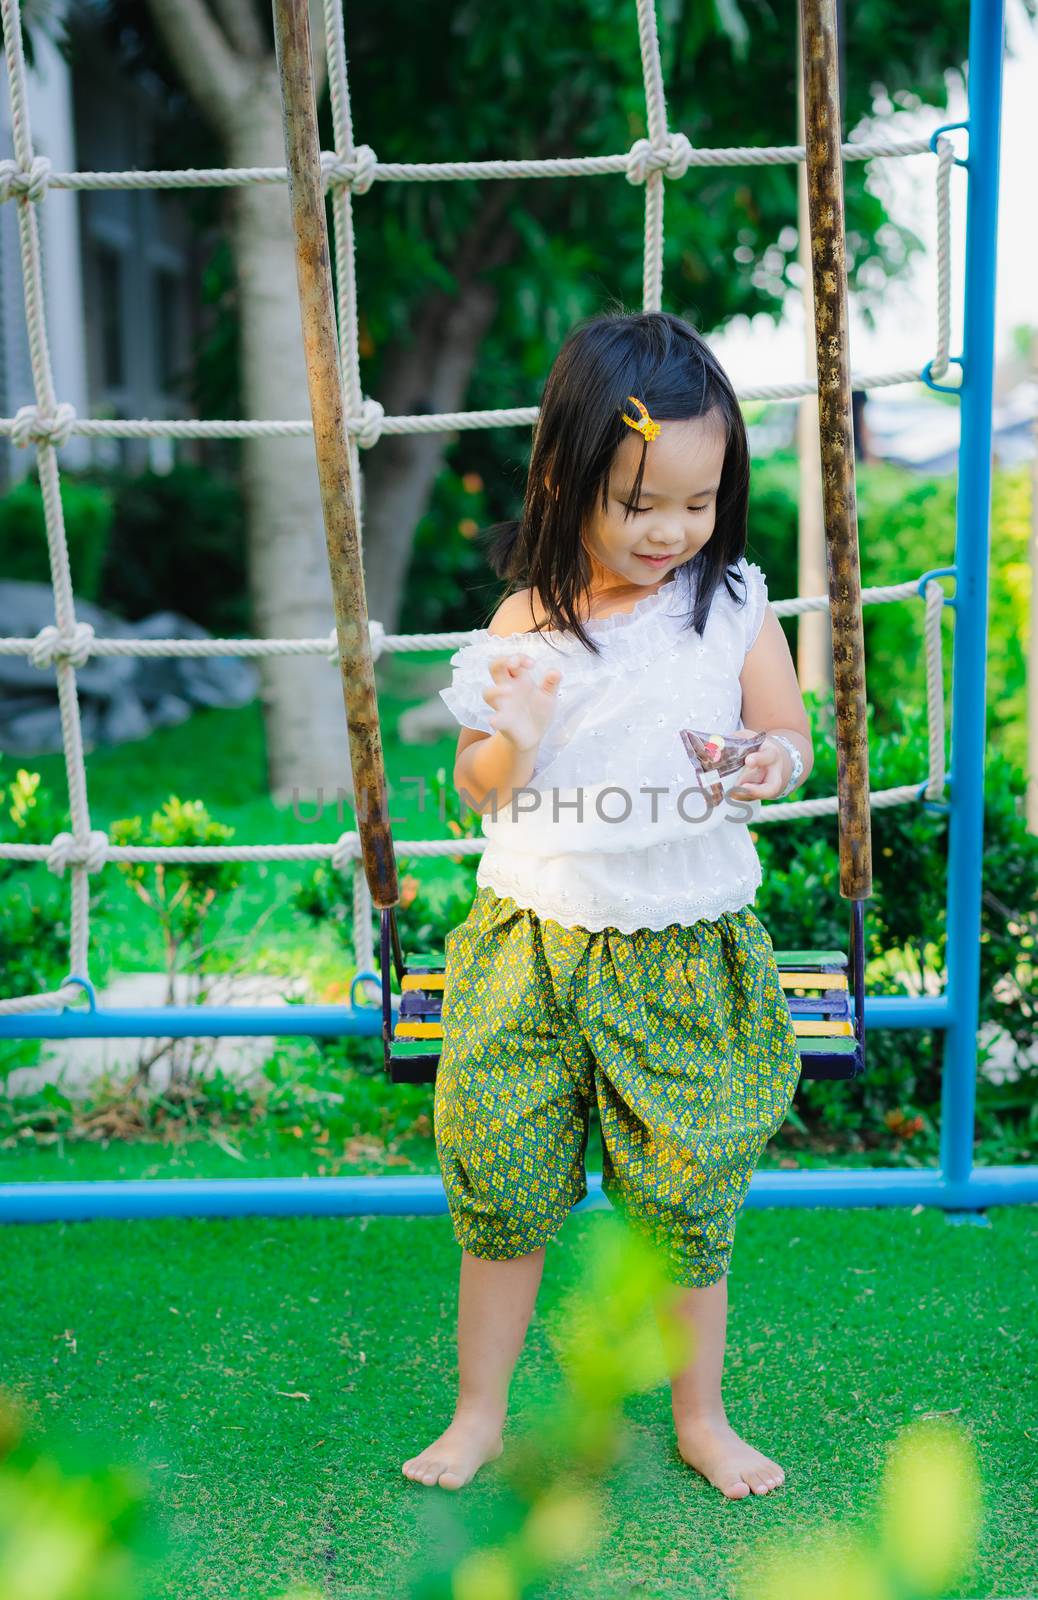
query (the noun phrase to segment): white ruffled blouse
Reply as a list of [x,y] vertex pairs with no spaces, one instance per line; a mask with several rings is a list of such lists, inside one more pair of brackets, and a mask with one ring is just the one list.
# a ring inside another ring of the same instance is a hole
[[520,650],[533,657],[536,682],[553,665],[561,671],[555,714],[538,750],[531,779],[504,805],[481,817],[487,843],[477,869],[477,883],[567,927],[629,931],[716,919],[753,901],[762,873],[748,825],[760,814],[760,804],[730,800],[708,807],[680,738],[680,728],[729,732],[741,725],[740,675],[746,654],[758,635],[767,602],[766,580],[759,567],[743,559],[736,565],[745,580],[745,600],[733,601],[722,581],[715,593],[702,638],[686,623],[693,605],[695,579],[691,562],[628,611],[585,623],[602,652],[597,658],[574,635],[556,630],[495,635],[482,628],[450,658],[452,682],[439,694],[462,726],[491,733],[493,711],[481,692],[491,686],[490,661]]

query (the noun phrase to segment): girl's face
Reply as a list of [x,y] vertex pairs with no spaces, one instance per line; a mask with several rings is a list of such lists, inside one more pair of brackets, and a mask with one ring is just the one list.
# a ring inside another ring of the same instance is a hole
[[717,499],[726,445],[725,429],[720,411],[716,408],[699,419],[661,422],[661,433],[647,445],[642,491],[637,501],[631,501],[643,445],[642,437],[631,429],[619,447],[611,469],[606,512],[599,501],[583,542],[591,558],[593,585],[617,587],[617,580],[638,586],[658,585],[673,569],[692,558],[708,542],[715,525]]

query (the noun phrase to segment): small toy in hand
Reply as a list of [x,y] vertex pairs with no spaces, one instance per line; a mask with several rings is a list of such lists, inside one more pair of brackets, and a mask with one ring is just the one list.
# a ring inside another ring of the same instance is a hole
[[699,784],[713,807],[740,783],[747,757],[761,748],[766,736],[764,732],[750,735],[726,734],[681,728],[680,735],[685,749],[690,759]]

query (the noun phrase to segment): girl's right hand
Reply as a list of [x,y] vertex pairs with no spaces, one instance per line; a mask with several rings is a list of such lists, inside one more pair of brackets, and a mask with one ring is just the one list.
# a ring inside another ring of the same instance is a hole
[[530,654],[518,653],[495,660],[489,668],[494,684],[483,692],[483,697],[495,712],[494,728],[521,752],[531,752],[537,749],[552,719],[556,704],[556,692],[562,673],[557,669],[549,669],[539,684],[534,681],[533,672],[534,662]]

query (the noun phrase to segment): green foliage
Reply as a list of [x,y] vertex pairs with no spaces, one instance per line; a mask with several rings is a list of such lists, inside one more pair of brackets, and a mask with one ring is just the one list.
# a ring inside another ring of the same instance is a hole
[[[1019,1080],[1005,1087],[983,1082],[978,1102],[978,1133],[993,1134],[1000,1116],[1020,1126],[1019,1157],[1026,1160],[1038,1126],[1031,1114],[1038,1068],[1029,1059],[1038,1038],[1038,1009],[1034,1004],[1036,940],[1038,936],[1038,839],[1027,831],[1023,807],[1023,776],[1006,758],[991,750],[987,759],[981,941],[980,1022],[998,1024],[1016,1046]],[[874,890],[866,909],[869,993],[918,994],[944,986],[946,951],[947,814],[917,805],[873,809]],[[755,904],[777,947],[847,947],[848,906],[840,896],[835,817],[767,825],[756,832],[764,879]],[[932,1133],[941,1101],[941,1035],[914,1031],[870,1032],[868,1071],[852,1084],[804,1083],[798,1109],[805,1127],[817,1122],[831,1128],[874,1127],[897,1107],[919,1109]],[[873,789],[919,782],[925,775],[925,715],[921,707],[895,706],[889,734],[870,733]],[[809,696],[817,761],[803,797],[835,793],[836,773],[832,702]]]
[[[202,933],[214,909],[218,914],[227,895],[240,884],[240,866],[233,862],[171,864],[118,861],[117,868],[141,900],[155,911],[163,930],[163,939],[173,965],[182,957],[190,963],[197,958]],[[183,801],[172,795],[145,826],[140,816],[116,820],[108,831],[111,843],[118,846],[144,846],[165,848],[226,845],[233,839],[234,829],[214,820],[201,801]]]
[[[69,969],[69,878],[60,878],[35,864],[0,858],[0,967],[5,995],[45,992],[57,988]],[[36,774],[20,767],[0,785],[0,840],[7,844],[49,846],[55,835],[67,827],[67,821]],[[16,1067],[32,1064],[39,1056],[40,1041],[0,1041],[0,1079]],[[90,917],[100,912],[100,895],[91,892]]]
[[486,490],[482,477],[475,471],[456,472],[448,466],[438,475],[428,511],[418,522],[404,608],[409,632],[465,630],[473,626],[473,614],[491,610],[501,584],[489,571],[482,551],[474,536],[488,522]]
[[177,610],[214,633],[232,636],[249,632],[245,544],[245,513],[240,487],[232,478],[183,462],[167,473],[117,474],[111,480],[115,496],[115,510],[108,557],[102,581],[104,605],[133,620],[155,610]]
[[987,667],[989,720],[993,737],[1012,762],[1023,769],[1027,761],[1027,641],[1038,611],[1038,597],[1033,593],[1029,549],[1032,533],[1032,482],[1026,466],[1010,471],[995,471],[993,486],[992,529],[990,636]]
[[[177,610],[216,634],[239,635],[249,631],[244,502],[239,484],[228,475],[183,462],[168,473],[62,469],[61,498],[73,585],[77,596],[134,621],[156,610]],[[51,584],[43,503],[37,477],[24,479],[0,499],[0,571],[5,579]]]
[[[154,913],[160,931],[167,982],[167,1004],[174,1003],[176,975],[185,974],[194,1004],[205,1005],[212,982],[207,975],[228,966],[226,955],[217,951],[213,925],[219,926],[231,894],[240,885],[240,869],[235,862],[167,864],[160,860],[147,862],[117,861],[117,870],[140,900]],[[214,820],[201,801],[182,801],[173,795],[151,817],[147,827],[140,816],[114,820],[108,832],[113,846],[183,847],[229,845],[235,830]],[[199,1038],[168,1039],[140,1061],[140,1071],[143,1078],[160,1057],[169,1055],[172,1079],[187,1080],[203,1044]]]
[[[349,42],[354,121],[383,160],[448,159],[620,152],[647,133],[635,10],[623,0],[564,8],[541,0],[520,11],[488,11],[473,0],[457,0],[446,13],[391,0],[377,11],[350,15]],[[528,332],[545,341],[535,367],[544,375],[548,354],[572,319],[612,295],[640,304],[644,193],[621,177],[517,184],[376,185],[366,198],[361,297],[373,355],[408,331],[403,309],[425,295],[434,262],[456,283],[488,265],[503,302],[529,317]],[[712,329],[737,312],[774,311],[797,247],[784,231],[797,214],[794,167],[756,169],[705,169],[669,186],[664,302]],[[746,24],[733,6],[711,8],[685,0],[660,7],[660,36],[670,124],[697,145],[782,144],[795,137],[795,11],[790,3],[752,11],[752,50],[740,48]],[[967,6],[959,0],[938,15],[914,0],[895,15],[887,0],[871,0],[846,16],[846,126],[869,114],[883,88],[894,99],[908,94],[942,109],[947,103],[946,72],[965,57]],[[895,272],[914,240],[878,235],[885,215],[860,163],[847,171],[850,271],[855,282],[866,262],[886,260]],[[454,79],[481,87],[463,101],[441,93],[447,67]],[[481,252],[465,257],[482,220]],[[515,243],[502,262],[504,234]]]
[[904,1428],[887,1451],[877,1512],[870,1526],[852,1531],[826,1525],[794,1547],[756,1553],[744,1565],[743,1600],[940,1600],[958,1587],[974,1570],[983,1523],[982,1486],[975,1446],[959,1424],[930,1419]]
[[51,1083],[0,1097],[0,1151],[56,1153],[66,1172],[80,1160],[82,1176],[92,1176],[97,1149],[115,1141],[130,1164],[119,1175],[135,1176],[134,1161],[145,1171],[155,1158],[169,1163],[170,1175],[204,1176],[227,1169],[228,1159],[269,1176],[334,1176],[403,1168],[435,1170],[428,1092],[420,1086],[385,1086],[379,1039],[348,1037],[337,1039],[284,1039],[259,1071],[246,1077],[215,1067],[188,1077],[172,1072],[165,1088],[149,1086],[141,1072],[105,1073],[68,1093]]
[[[991,594],[987,672],[989,742],[1021,768],[1026,762],[1026,641],[1030,603],[1030,577],[1027,552],[1030,533],[1030,487],[1027,467],[995,471],[993,486],[991,534]],[[857,470],[862,579],[865,586],[901,583],[931,568],[948,566],[954,561],[956,484],[953,476],[925,477],[888,464],[865,464]],[[868,693],[876,710],[876,727],[886,732],[897,725],[897,707],[907,702],[925,704],[925,660],[922,603],[866,607],[865,628]],[[794,456],[782,453],[753,464],[749,551],[767,572],[770,594],[778,599],[797,593],[797,464]],[[943,622],[946,703],[950,709],[953,633],[949,608]],[[954,581],[945,579],[946,594],[954,595]],[[786,623],[788,637],[795,639],[794,624]]]
[[[530,404],[565,333],[577,319],[611,305],[640,306],[645,194],[619,174],[582,180],[374,185],[357,214],[360,348],[364,392],[383,395],[399,361],[421,340],[431,379],[460,298],[478,285],[499,306],[479,349],[463,404],[474,408]],[[445,9],[389,0],[377,8],[350,10],[347,29],[354,125],[383,161],[620,153],[647,132],[635,10],[632,0],[593,0],[574,8],[539,0],[519,11],[454,0]],[[795,167],[696,169],[668,185],[663,304],[711,331],[737,314],[780,313],[797,252]],[[667,0],[657,8],[670,125],[701,145],[785,144],[795,136],[795,6]],[[241,506],[147,477],[144,501],[126,502],[106,578],[114,607],[136,617],[163,600],[216,632],[244,632],[246,613]],[[848,129],[882,105],[947,107],[949,81],[966,55],[968,0],[953,0],[936,14],[920,0],[867,0],[847,10],[842,92]],[[458,435],[421,529],[404,611],[422,628],[461,623],[460,590],[485,582],[480,599],[489,605],[494,592],[470,545],[455,538],[458,478],[474,471],[486,482],[486,521],[515,514],[527,441],[522,429]],[[202,416],[243,416],[238,268],[230,253],[220,193],[202,190],[184,196],[205,251],[201,296],[208,310],[183,387],[185,402]],[[144,6],[107,0],[88,19],[124,72],[167,87],[156,99],[156,135],[172,167],[211,166],[214,132],[206,117],[184,116],[182,77]],[[851,162],[846,170],[849,278],[866,313],[920,244],[885,216],[882,170]],[[334,143],[327,91],[321,104],[322,148]],[[436,409],[421,380],[404,409]],[[476,86],[472,95],[444,95],[447,80]],[[213,447],[233,470],[239,446]]]
[[[640,306],[645,194],[619,174],[578,180],[374,185],[357,209],[361,363],[364,392],[384,396],[417,345],[424,360],[403,410],[436,410],[434,383],[440,350],[459,320],[458,301],[476,287],[498,307],[479,348],[463,403],[474,408],[530,404],[563,337],[577,319],[612,305]],[[416,7],[407,0],[389,0],[379,7],[352,9],[346,24],[354,126],[383,161],[621,153],[647,132],[635,10],[632,0],[590,0],[574,8],[538,0],[518,11],[458,0],[445,7]],[[737,314],[780,313],[796,254],[796,168],[697,168],[667,187],[663,304],[712,331]],[[659,29],[670,125],[699,145],[786,144],[795,136],[795,5],[660,0]],[[865,0],[846,10],[842,93],[848,130],[884,106],[947,108],[949,86],[966,57],[968,0],[954,0],[935,11],[920,0]],[[475,472],[487,483],[485,521],[516,514],[527,442],[523,429],[460,434],[448,447],[449,464],[422,525],[403,612],[422,628],[459,624],[463,589],[480,584],[479,604],[490,604],[494,591],[470,544],[457,538],[457,478]],[[197,191],[184,199],[210,252],[203,271],[202,300],[211,311],[195,351],[189,400],[202,416],[242,416],[239,268],[230,256],[218,191]],[[170,166],[211,165],[213,130],[204,117],[183,116],[182,77],[142,6],[109,0],[90,19],[125,72],[168,87],[157,132]],[[885,216],[882,164],[851,163],[846,174],[850,279],[865,313],[881,302],[885,281],[902,270],[920,242]],[[207,586],[192,569],[193,516],[145,530],[131,547],[147,551],[146,594],[160,592],[214,631],[232,631],[203,607],[246,592],[238,570]],[[328,93],[321,104],[322,148],[334,143]],[[167,525],[177,527],[176,567],[169,569]],[[445,96],[444,82],[466,83],[474,93]],[[233,510],[229,561],[242,549]],[[120,591],[121,605],[145,608],[143,596]]]
[[[113,496],[110,490],[97,481],[76,481],[63,472],[60,496],[71,568],[77,594],[86,601],[100,601],[102,573],[110,545],[113,517]],[[42,493],[35,467],[32,474],[19,482],[0,498],[0,573],[5,581],[52,583]]]
[[145,1577],[158,1549],[157,1529],[146,1507],[147,1482],[137,1469],[90,1460],[83,1442],[69,1439],[51,1445],[29,1435],[14,1403],[0,1396],[0,1591],[6,1600],[135,1600],[145,1594]]

